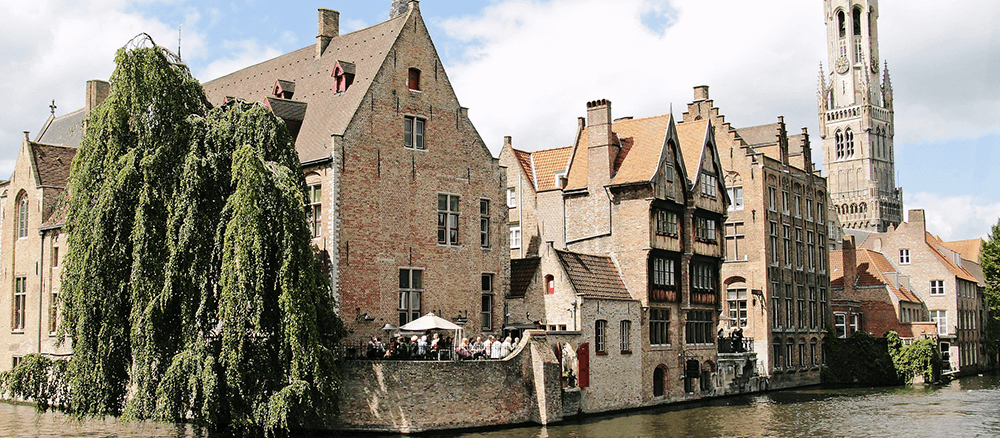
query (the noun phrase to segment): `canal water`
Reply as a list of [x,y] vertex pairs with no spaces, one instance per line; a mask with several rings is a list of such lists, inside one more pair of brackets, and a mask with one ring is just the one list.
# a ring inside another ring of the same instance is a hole
[[[815,388],[779,391],[766,394],[719,399],[704,402],[592,417],[547,427],[532,426],[490,431],[445,434],[452,437],[474,438],[651,437],[1000,437],[1000,375],[994,373],[962,378],[943,386],[926,387],[829,389]],[[151,423],[119,423],[111,419],[75,421],[59,413],[36,413],[31,406],[0,403],[0,437],[204,437],[204,432],[189,426]]]

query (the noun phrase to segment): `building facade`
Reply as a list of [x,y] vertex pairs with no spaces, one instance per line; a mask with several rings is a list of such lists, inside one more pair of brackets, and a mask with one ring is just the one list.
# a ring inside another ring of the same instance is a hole
[[[580,357],[580,369],[588,368],[587,387],[581,388],[584,412],[677,401],[724,393],[720,386],[716,334],[721,300],[719,271],[723,258],[724,244],[721,231],[729,201],[722,180],[723,173],[711,123],[707,120],[675,125],[672,115],[613,119],[610,101],[600,100],[587,103],[587,117],[579,120],[574,145],[531,152],[516,150],[508,138],[500,157],[507,170],[509,200],[512,247],[513,265],[511,294],[507,300],[512,325],[536,325],[549,329],[549,339],[565,339],[577,346],[588,345],[588,364]],[[585,274],[598,271],[585,266],[605,266],[600,295],[582,286],[594,282]],[[625,390],[635,394],[635,400],[618,400],[610,395]],[[608,294],[619,281],[624,288],[613,297]]]
[[895,130],[892,87],[887,65],[881,73],[878,43],[878,0],[824,0],[824,18],[827,34],[829,76],[820,71],[818,97],[820,135],[823,140],[823,163],[829,182],[831,200],[841,223],[846,228],[880,232],[902,221],[902,189],[895,186],[893,137]]
[[978,261],[965,260],[961,252],[949,247],[959,246],[959,242],[949,244],[927,232],[923,209],[909,210],[909,219],[884,233],[870,234],[859,247],[881,253],[896,266],[899,272],[909,277],[912,292],[922,301],[927,313],[922,317],[935,323],[946,371],[968,372],[977,370],[986,365],[986,357],[981,340],[983,310],[982,288],[985,284],[965,266],[978,265]]
[[508,287],[509,271],[503,172],[476,131],[455,94],[419,11],[418,1],[394,1],[388,21],[344,35],[339,32],[339,12],[319,9],[317,43],[203,84],[211,104],[219,105],[232,98],[264,103],[283,119],[293,135],[305,175],[308,193],[307,215],[314,234],[313,242],[329,270],[341,316],[355,340],[387,333],[381,330],[387,323],[397,327],[429,312],[465,324],[467,334],[498,333],[502,321],[500,301]]
[[709,120],[714,128],[714,135],[721,159],[726,189],[731,199],[723,232],[726,248],[721,274],[723,301],[721,305],[728,329],[742,328],[746,337],[752,339],[759,359],[760,374],[768,377],[770,387],[776,388],[820,383],[819,369],[823,361],[822,347],[830,319],[828,252],[836,240],[838,229],[830,213],[826,180],[813,167],[809,137],[804,128],[800,134],[789,135],[782,116],[776,123],[737,129],[731,126],[710,98],[708,86],[698,86],[679,126]]

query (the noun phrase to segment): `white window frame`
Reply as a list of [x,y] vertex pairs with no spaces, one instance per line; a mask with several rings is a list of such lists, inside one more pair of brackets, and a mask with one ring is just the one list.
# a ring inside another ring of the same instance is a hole
[[[420,317],[422,306],[422,296],[424,292],[424,281],[423,283],[424,272],[424,268],[402,267],[399,270],[399,278],[400,282],[399,287],[398,313],[400,325],[402,325]],[[413,272],[420,272],[419,278],[419,282],[415,282]],[[403,278],[404,272],[407,274],[406,281],[404,284]]]
[[621,320],[620,323],[620,351],[623,353],[630,353],[631,351],[630,344],[631,320]]
[[930,280],[930,296],[942,296],[946,295],[945,286],[944,280]]
[[929,311],[930,315],[930,321],[934,321],[936,324],[938,332],[938,335],[949,335],[948,329],[947,310],[943,309],[935,309]]
[[306,215],[311,235],[314,239],[322,236],[322,184],[312,184],[307,186],[306,201]]
[[906,265],[910,264],[911,260],[910,255],[910,249],[906,248],[900,248],[899,251],[899,263],[902,265]]
[[598,354],[607,354],[607,320],[595,320],[595,352]]
[[[461,196],[454,194],[442,193],[438,193],[437,200],[437,240],[439,245],[450,246],[459,246],[461,241],[460,236],[461,230],[459,225],[461,220],[460,213]],[[443,210],[441,204],[442,196],[445,201]]]
[[516,188],[512,187],[508,187],[506,194],[506,202],[508,208],[517,208],[517,197]]
[[404,116],[404,148],[414,150],[426,150],[426,120],[421,117],[410,115]]
[[522,240],[521,227],[519,226],[510,226],[510,249],[521,249],[521,238]]
[[743,186],[733,186],[726,189],[731,200],[731,204],[729,206],[728,210],[742,210],[744,206]]

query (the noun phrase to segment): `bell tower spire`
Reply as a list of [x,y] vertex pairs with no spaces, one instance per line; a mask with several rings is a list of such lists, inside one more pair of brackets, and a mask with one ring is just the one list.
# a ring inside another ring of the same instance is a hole
[[831,203],[837,209],[841,224],[846,228],[882,232],[888,225],[902,222],[902,190],[895,186],[894,155],[892,141],[894,133],[891,84],[887,70],[882,78],[879,73],[878,21],[878,0],[824,0],[824,16],[827,33],[829,75],[824,78],[822,64],[820,71],[819,121],[824,153],[824,168],[827,174]]

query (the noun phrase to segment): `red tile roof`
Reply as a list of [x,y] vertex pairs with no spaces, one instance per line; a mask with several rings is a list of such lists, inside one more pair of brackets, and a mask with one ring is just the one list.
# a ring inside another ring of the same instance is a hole
[[572,148],[568,146],[564,147],[542,150],[538,150],[531,153],[531,158],[534,170],[534,177],[538,181],[533,181],[538,191],[554,190],[561,188],[556,185],[555,175],[566,171],[568,164],[569,158]]
[[676,126],[686,173],[689,180],[693,183],[698,180],[698,175],[705,148],[706,137],[709,124],[708,120],[697,120],[697,121],[678,123]]
[[[880,253],[865,249],[856,249],[857,277],[854,281],[857,286],[886,286],[896,297],[900,301],[906,301],[916,303],[921,303],[920,299],[911,291],[902,285],[890,280],[886,273],[897,272],[890,262]],[[842,250],[830,252],[830,265],[832,273],[830,283],[831,287],[844,287],[844,271]]]
[[975,239],[947,242],[942,242],[943,246],[960,254],[963,259],[978,263],[980,262],[980,253],[983,242],[983,238],[977,238]]
[[942,261],[955,276],[962,279],[973,282],[978,282],[974,275],[973,275],[962,267],[956,264],[948,257],[943,254],[935,247],[934,242],[943,243],[938,237],[926,232],[925,233],[925,238],[927,245],[940,261]]
[[614,123],[613,128],[621,142],[622,149],[619,153],[619,163],[617,171],[611,181],[612,185],[651,181],[657,172],[670,120],[669,114],[647,118],[622,120]]

